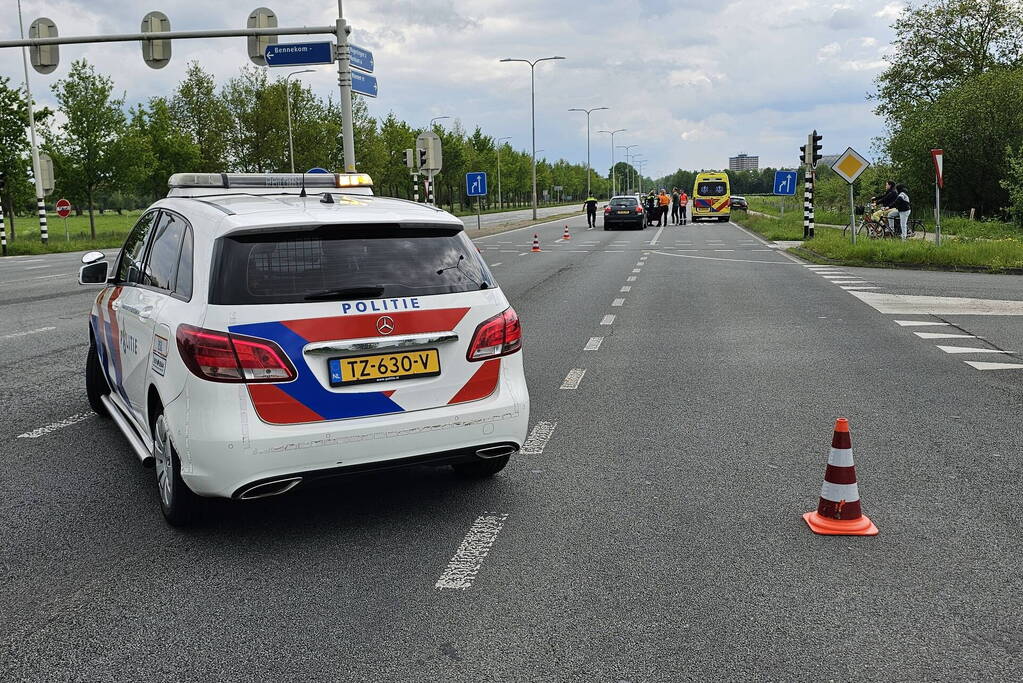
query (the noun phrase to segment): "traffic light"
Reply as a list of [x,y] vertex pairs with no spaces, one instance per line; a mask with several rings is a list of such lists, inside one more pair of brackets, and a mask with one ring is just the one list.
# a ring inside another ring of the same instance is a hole
[[806,165],[806,153],[807,145],[802,145],[804,146],[800,146],[800,155],[799,159],[801,164]]
[[418,167],[421,169],[427,168],[427,150],[421,148],[417,149],[418,157]]
[[822,159],[822,154],[819,152],[823,149],[820,143],[822,136],[818,134],[816,130],[814,130],[810,137],[811,165],[815,168],[818,162]]
[[405,160],[405,165],[410,169],[415,170],[416,166],[416,159],[415,150],[411,148],[404,150]]

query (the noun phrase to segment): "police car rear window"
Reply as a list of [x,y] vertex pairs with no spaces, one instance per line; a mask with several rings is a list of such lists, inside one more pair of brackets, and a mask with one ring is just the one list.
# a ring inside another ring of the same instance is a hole
[[614,208],[632,208],[638,205],[638,201],[632,197],[628,197],[624,198],[613,198],[609,204]]
[[493,279],[473,244],[463,232],[428,228],[326,226],[306,231],[263,232],[220,238],[209,303],[221,305],[274,304],[435,295],[479,290],[495,286]]

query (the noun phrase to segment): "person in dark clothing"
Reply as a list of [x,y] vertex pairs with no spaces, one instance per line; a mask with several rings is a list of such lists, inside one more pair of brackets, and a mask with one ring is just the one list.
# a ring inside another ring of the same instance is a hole
[[657,220],[659,212],[659,206],[657,196],[652,189],[646,197],[646,222],[648,226],[653,224],[654,221]]
[[584,207],[587,214],[588,227],[596,227],[596,212],[598,200],[591,195],[584,201]]
[[871,199],[879,206],[872,216],[875,222],[880,223],[889,213],[894,206],[899,193],[896,189],[896,184],[889,179],[886,183],[886,188],[885,192],[880,198],[874,197]]
[[673,188],[671,196],[671,223],[674,225],[680,224],[681,220],[680,215],[680,196],[678,188]]

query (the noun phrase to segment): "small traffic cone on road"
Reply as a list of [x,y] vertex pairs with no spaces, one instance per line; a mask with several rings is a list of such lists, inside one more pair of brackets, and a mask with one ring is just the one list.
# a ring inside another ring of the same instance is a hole
[[541,250],[538,237],[538,234],[535,233],[533,239],[532,247],[531,252],[540,252]]
[[564,230],[563,237],[563,241],[569,241],[571,238],[567,224],[566,223]]
[[805,513],[802,517],[815,533],[827,535],[855,535],[870,536],[878,534],[878,529],[869,518],[862,514],[851,445],[848,420],[840,417],[836,423],[826,471],[817,510]]

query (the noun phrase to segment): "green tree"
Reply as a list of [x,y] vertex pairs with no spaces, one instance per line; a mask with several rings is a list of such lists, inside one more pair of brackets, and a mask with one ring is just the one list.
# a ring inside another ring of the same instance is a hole
[[1008,195],[1009,205],[1009,212],[1015,222],[1019,225],[1023,225],[1023,145],[1015,149],[1011,146],[1006,149],[1006,162],[1007,168],[1005,177],[1000,183]]
[[[3,176],[5,183],[0,199],[11,239],[15,238],[15,216],[17,207],[34,198],[34,191],[30,182],[31,164],[29,153],[29,141],[26,131],[27,114],[26,99],[22,90],[10,87],[8,78],[0,78],[0,172]],[[35,114],[37,120],[42,121],[50,114],[49,109]]]
[[113,83],[109,77],[96,73],[95,68],[84,59],[73,62],[67,77],[56,82],[52,88],[66,121],[52,135],[49,146],[69,194],[76,199],[84,199],[89,212],[91,236],[95,240],[94,200],[98,191],[110,189],[127,175],[134,161],[131,141],[121,140],[125,133],[126,119],[123,109],[124,99],[112,97]]
[[187,133],[191,140],[199,148],[199,161],[196,167],[182,170],[202,172],[222,172],[228,169],[228,142],[234,127],[231,114],[222,98],[217,95],[214,78],[196,62],[190,62],[187,67],[185,79],[179,84],[169,103],[170,112],[177,127]]
[[877,112],[890,121],[898,121],[919,102],[934,102],[946,90],[957,86],[969,79],[992,69],[1023,66],[1023,7],[1018,0],[928,0],[917,5],[908,4],[891,27],[896,33],[888,68],[876,78]]
[[168,179],[174,173],[199,169],[201,165],[201,150],[188,133],[176,124],[168,101],[160,96],[150,99],[147,107],[140,105],[133,109],[129,131],[148,152],[146,163],[141,164],[136,193],[150,200],[166,196]]

